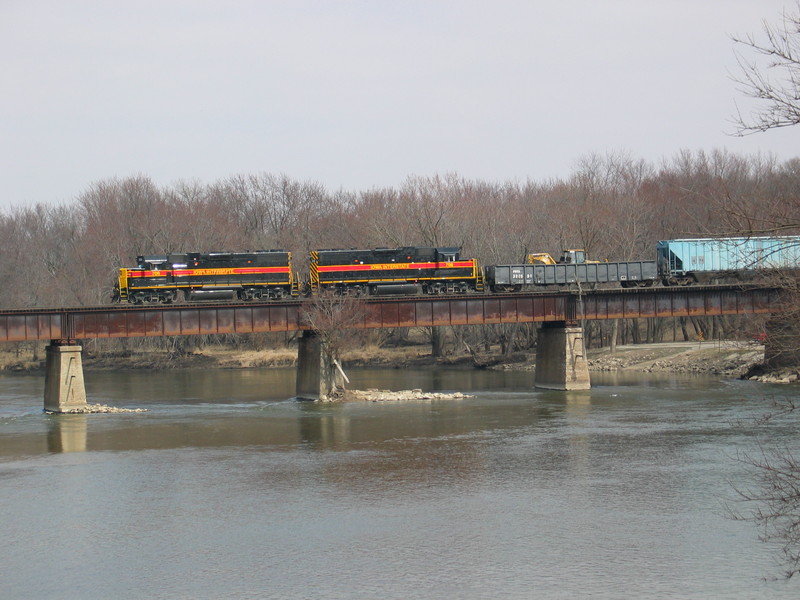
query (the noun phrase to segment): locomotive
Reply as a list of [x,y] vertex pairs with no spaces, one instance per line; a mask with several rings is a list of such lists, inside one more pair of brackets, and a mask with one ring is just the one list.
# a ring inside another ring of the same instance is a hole
[[481,293],[488,289],[493,292],[543,291],[555,286],[611,284],[623,287],[677,286],[745,279],[764,269],[800,269],[800,236],[681,239],[657,242],[655,260],[616,262],[589,261],[584,250],[567,250],[558,261],[543,253],[529,255],[526,264],[494,265],[480,268],[475,258],[461,258],[459,247],[413,247],[311,251],[308,260],[309,278],[301,283],[293,268],[291,253],[283,249],[243,253],[196,253],[138,256],[136,267],[121,268],[115,288],[115,301],[135,303],[168,303],[209,299],[234,299],[252,301],[292,298],[328,291],[344,295],[396,295]]
[[312,292],[326,290],[357,295],[420,294],[461,293],[483,291],[482,275],[476,259],[461,259],[459,247],[404,247],[394,249],[380,248],[369,250],[318,250],[310,252],[309,271],[309,287]]
[[114,297],[117,301],[136,304],[147,303],[169,303],[207,299],[225,299],[254,300],[279,299],[299,296],[299,284],[293,269],[290,252],[283,250],[271,250],[245,253],[216,252],[137,256],[137,267],[120,268],[118,281],[115,286]]

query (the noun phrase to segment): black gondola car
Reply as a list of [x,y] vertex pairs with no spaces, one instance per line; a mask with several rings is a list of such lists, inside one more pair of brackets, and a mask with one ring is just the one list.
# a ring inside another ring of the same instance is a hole
[[137,257],[137,267],[120,269],[117,291],[117,300],[133,303],[174,303],[182,298],[187,300],[235,298],[242,300],[277,299],[298,295],[299,289],[292,267],[291,254],[283,249],[242,253],[194,253],[142,256]]
[[475,259],[461,259],[459,247],[403,247],[399,248],[380,248],[368,250],[318,250],[310,252],[310,285],[312,292],[327,290],[356,295],[465,293],[471,291],[482,291],[482,277]]

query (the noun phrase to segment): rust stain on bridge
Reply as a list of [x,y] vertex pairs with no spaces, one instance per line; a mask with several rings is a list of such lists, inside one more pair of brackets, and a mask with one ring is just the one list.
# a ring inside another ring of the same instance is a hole
[[[779,291],[771,288],[708,287],[704,288],[665,288],[591,291],[583,293],[524,294],[489,296],[364,299],[364,319],[360,327],[369,328],[509,323],[629,318],[667,317],[770,313],[778,309]],[[308,328],[302,320],[304,301],[263,304],[223,304],[162,306],[138,306],[120,305],[83,308],[10,310],[0,311],[0,342],[36,340],[81,339],[181,335],[276,332],[293,331]]]

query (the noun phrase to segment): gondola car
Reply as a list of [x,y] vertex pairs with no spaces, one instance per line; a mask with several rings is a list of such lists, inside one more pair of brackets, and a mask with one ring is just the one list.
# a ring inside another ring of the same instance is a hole
[[310,275],[309,285],[312,293],[322,290],[330,290],[340,294],[355,295],[420,294],[464,293],[483,290],[483,276],[476,259],[461,259],[459,247],[402,247],[398,248],[380,248],[368,250],[315,250],[310,253],[309,269]]
[[543,290],[551,286],[577,286],[586,285],[590,287],[603,284],[611,284],[623,287],[651,287],[658,279],[656,261],[633,261],[631,262],[590,262],[576,263],[500,265],[486,267],[486,283],[492,292],[511,292]]
[[141,256],[137,257],[137,267],[120,268],[119,277],[115,292],[117,300],[136,304],[147,303],[171,303],[184,300],[221,299],[258,300],[277,299],[299,295],[299,287],[292,268],[291,253],[283,250],[272,250],[243,253],[193,253]]

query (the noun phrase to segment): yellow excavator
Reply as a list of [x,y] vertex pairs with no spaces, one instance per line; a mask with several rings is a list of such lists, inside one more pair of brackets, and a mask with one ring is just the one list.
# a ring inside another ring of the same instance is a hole
[[582,249],[563,249],[560,259],[556,261],[550,253],[532,253],[527,255],[527,264],[544,264],[548,265],[565,264],[599,263],[602,261],[588,260],[586,251]]

